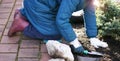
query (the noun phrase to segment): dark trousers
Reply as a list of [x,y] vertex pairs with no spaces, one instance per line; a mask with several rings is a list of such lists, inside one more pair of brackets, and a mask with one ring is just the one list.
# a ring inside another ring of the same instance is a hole
[[30,37],[31,38],[38,39],[51,40],[60,40],[61,38],[61,36],[59,35],[44,35],[41,33],[35,28],[30,24],[30,25],[25,28],[23,32],[24,35]]

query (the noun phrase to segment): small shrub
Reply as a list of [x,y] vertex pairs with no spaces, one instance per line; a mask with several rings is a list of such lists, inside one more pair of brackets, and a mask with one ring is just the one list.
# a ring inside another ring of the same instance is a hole
[[116,3],[111,0],[102,0],[100,1],[101,5],[99,8],[98,7],[96,12],[97,18],[97,22],[99,33],[98,32],[99,36],[111,36],[118,40],[120,40],[120,5]]

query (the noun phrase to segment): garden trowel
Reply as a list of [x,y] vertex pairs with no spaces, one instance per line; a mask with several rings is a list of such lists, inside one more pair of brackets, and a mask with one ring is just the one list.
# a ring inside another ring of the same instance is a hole
[[87,54],[93,57],[103,57],[103,54],[98,52],[92,51],[90,52],[87,53]]
[[85,50],[81,53],[77,52],[75,52],[75,47],[74,49],[73,45],[70,45],[71,50],[73,54],[81,56],[85,56],[94,57],[103,57],[103,54],[98,52]]

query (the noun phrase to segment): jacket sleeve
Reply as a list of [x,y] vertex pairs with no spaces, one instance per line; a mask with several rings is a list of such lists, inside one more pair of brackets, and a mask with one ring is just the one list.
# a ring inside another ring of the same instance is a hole
[[72,28],[71,24],[69,23],[69,19],[71,16],[74,10],[75,11],[76,10],[76,6],[77,6],[79,0],[62,0],[62,1],[59,8],[57,15],[56,22],[56,24],[61,34],[64,38],[65,40],[69,42],[73,41],[76,37],[75,33]]
[[89,38],[94,37],[98,36],[97,35],[97,30],[96,19],[95,10],[95,6],[93,4],[93,0],[88,0],[86,3],[86,5],[84,9],[83,8],[84,12],[84,17],[85,23],[86,33]]

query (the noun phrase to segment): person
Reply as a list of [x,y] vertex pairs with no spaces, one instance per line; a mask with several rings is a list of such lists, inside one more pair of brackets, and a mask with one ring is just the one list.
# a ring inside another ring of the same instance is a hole
[[23,32],[23,34],[29,37],[38,39],[51,40],[59,40],[63,37],[68,43],[74,47],[74,52],[78,53],[82,53],[86,51],[85,50],[81,44],[78,40],[78,39],[75,33],[72,28],[71,24],[68,22],[70,21],[69,19],[72,15],[73,12],[83,9],[84,13],[84,19],[86,31],[86,33],[90,41],[91,45],[92,45],[97,48],[100,47],[108,47],[107,43],[105,42],[100,41],[97,37],[96,39],[97,33],[98,32],[97,29],[96,20],[95,11],[95,7],[92,2],[94,1],[92,0],[24,0],[23,5],[24,7],[15,11],[14,20],[12,24],[8,33],[9,38],[10,37],[12,36],[17,32]]

